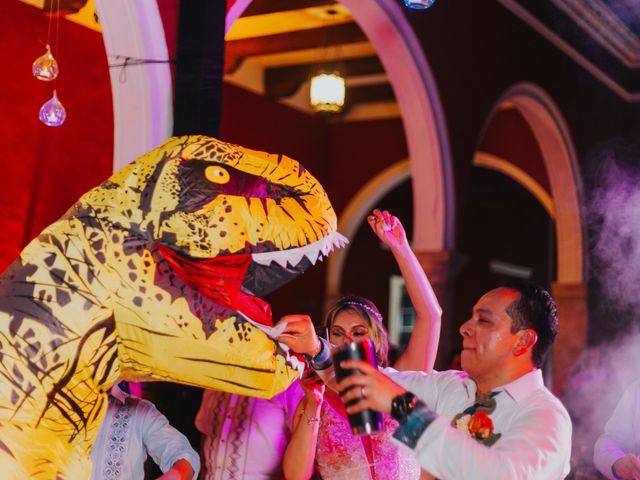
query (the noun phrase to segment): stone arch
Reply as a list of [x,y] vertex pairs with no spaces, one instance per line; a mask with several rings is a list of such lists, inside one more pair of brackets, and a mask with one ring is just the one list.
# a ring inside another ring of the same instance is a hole
[[557,256],[557,282],[564,284],[584,283],[585,279],[584,229],[582,223],[582,184],[575,151],[567,123],[553,99],[540,87],[531,83],[518,83],[507,90],[499,99],[488,117],[487,126],[501,105],[507,102],[511,103],[523,116],[532,130],[540,149],[549,179],[553,204],[556,216]]
[[588,331],[587,282],[584,227],[582,221],[583,190],[576,154],[567,123],[553,99],[540,87],[531,83],[517,83],[507,90],[496,103],[487,120],[487,126],[496,110],[507,101],[519,110],[532,130],[541,152],[549,180],[556,222],[557,274],[552,290],[557,305],[560,322],[559,333],[554,345],[551,365],[552,375],[547,377],[547,382],[559,396],[563,393],[571,371],[586,348]]
[[[447,252],[453,247],[454,233],[455,201],[451,154],[446,124],[437,86],[420,44],[401,6],[394,0],[374,0],[367,2],[356,0],[342,0],[373,45],[384,67],[395,94],[402,116],[410,161],[410,173],[413,183],[414,217],[413,247],[420,252]],[[172,92],[169,65],[161,63],[127,70],[127,82],[121,84],[118,70],[111,70],[112,90],[114,101],[114,169],[118,169],[128,162],[159,144],[171,134],[172,122]],[[137,58],[168,60],[165,37],[157,5],[145,0],[133,0],[129,2],[113,2],[105,0],[96,0],[96,7],[101,19],[107,55],[124,55]],[[252,0],[236,0],[227,12],[226,25],[228,29],[248,6]]]
[[[451,248],[453,240],[454,212],[454,197],[450,147],[444,115],[435,81],[417,38],[400,5],[394,0],[374,0],[370,2],[355,0],[342,0],[343,4],[348,8],[375,48],[391,82],[402,116],[409,153],[414,189],[414,247],[424,251],[438,251]],[[171,78],[168,64],[160,63],[126,69],[127,81],[121,82],[119,69],[111,69],[112,91],[114,102],[114,168],[117,169],[138,156],[156,146],[169,136],[172,129]],[[107,55],[124,55],[136,58],[167,60],[168,56],[161,19],[155,2],[136,0],[129,2],[113,2],[105,0],[96,0],[96,8],[101,19]],[[230,27],[252,0],[236,0],[227,13],[226,28]]]
[[157,3],[144,0],[116,1],[110,0],[95,0],[96,10],[100,19],[107,57],[110,63],[118,56],[142,59],[166,60],[167,63],[146,64],[130,67],[123,71],[119,68],[111,68],[110,72],[114,112],[114,171],[118,170],[134,159],[157,146],[171,135],[172,125],[172,86],[165,35]]
[[[375,49],[384,67],[393,89],[401,112],[411,165],[414,202],[414,224],[413,247],[422,251],[439,251],[453,247],[455,204],[450,150],[446,125],[436,83],[418,40],[400,5],[394,0],[374,0],[366,2],[359,0],[338,0],[348,9]],[[228,11],[226,25],[228,30],[252,0],[236,0]]]

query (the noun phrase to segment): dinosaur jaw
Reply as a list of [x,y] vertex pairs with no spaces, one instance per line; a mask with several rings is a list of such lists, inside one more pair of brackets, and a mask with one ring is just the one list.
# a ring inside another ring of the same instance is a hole
[[284,268],[295,268],[306,260],[308,260],[314,266],[318,260],[325,259],[334,248],[341,248],[348,244],[347,238],[337,232],[331,234],[315,242],[302,247],[279,251],[256,253],[252,253],[252,261],[258,264],[269,267],[274,263]]
[[335,248],[343,247],[349,241],[343,236],[336,232],[318,241],[302,247],[280,251],[261,252],[251,254],[252,261],[242,286],[243,290],[250,294],[262,297],[270,293],[299,275],[325,257]]
[[294,249],[250,254],[239,254],[207,259],[193,259],[179,253],[161,244],[156,244],[157,251],[173,270],[185,283],[217,303],[240,313],[253,322],[268,326],[273,326],[270,305],[259,297],[264,296],[303,272],[311,265],[324,258],[334,249],[346,245],[348,239],[336,232],[314,243]]

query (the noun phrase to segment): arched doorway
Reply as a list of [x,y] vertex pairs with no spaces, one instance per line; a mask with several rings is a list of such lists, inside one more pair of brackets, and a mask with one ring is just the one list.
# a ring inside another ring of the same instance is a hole
[[[551,205],[547,209],[555,221],[556,255],[556,275],[552,290],[558,306],[561,328],[554,348],[552,369],[553,373],[554,390],[561,392],[571,369],[586,347],[588,326],[586,296],[584,228],[582,222],[582,182],[579,173],[576,155],[566,121],[554,101],[542,88],[530,83],[520,83],[509,88],[496,103],[488,118],[487,126],[499,109],[506,104],[516,109],[524,118],[534,137],[541,154],[549,184],[547,193],[551,200]],[[481,153],[476,155],[476,163],[489,163],[497,170],[509,176],[529,190],[536,188],[512,167],[500,168],[499,163]],[[532,192],[544,206],[544,192]]]

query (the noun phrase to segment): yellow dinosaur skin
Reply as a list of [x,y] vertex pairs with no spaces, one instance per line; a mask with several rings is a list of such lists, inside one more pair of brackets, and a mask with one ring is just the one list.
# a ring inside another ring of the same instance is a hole
[[[69,479],[90,478],[90,463],[88,455],[106,408],[106,390],[120,379],[165,380],[267,398],[285,389],[298,374],[279,345],[230,309],[222,306],[182,282],[153,247],[159,243],[189,258],[212,258],[231,254],[282,251],[311,244],[336,232],[336,218],[328,199],[318,182],[293,159],[240,148],[204,136],[172,138],[155,150],[143,156],[82,197],[61,220],[51,225],[29,244],[0,278],[0,470],[4,479]],[[287,281],[274,279],[269,289]]]

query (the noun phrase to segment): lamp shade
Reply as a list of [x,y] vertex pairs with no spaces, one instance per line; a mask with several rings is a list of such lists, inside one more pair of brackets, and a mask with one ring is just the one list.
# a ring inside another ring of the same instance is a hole
[[311,78],[310,85],[310,103],[312,108],[318,112],[339,112],[344,105],[345,99],[345,79],[337,73],[321,73]]

